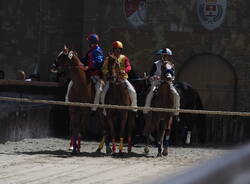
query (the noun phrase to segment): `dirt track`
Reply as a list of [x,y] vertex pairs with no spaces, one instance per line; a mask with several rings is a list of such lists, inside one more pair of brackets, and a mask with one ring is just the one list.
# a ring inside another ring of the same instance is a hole
[[125,154],[122,158],[107,156],[103,153],[99,154],[94,153],[98,144],[95,142],[84,142],[82,146],[82,153],[78,156],[71,157],[67,150],[68,142],[67,140],[52,138],[48,138],[46,139],[28,139],[18,142],[8,142],[5,144],[0,144],[0,183],[9,184],[26,184],[30,183],[35,184],[59,184],[68,183],[72,184],[101,183],[117,183],[121,184],[130,183],[142,183],[158,176],[167,175],[170,177],[184,171],[189,168],[194,166],[200,163],[219,156],[229,151],[223,149],[183,148],[170,147],[170,152],[168,157],[155,158],[157,149],[152,147],[148,155],[143,154],[143,148],[138,146],[138,147],[133,148],[133,152],[131,155]]

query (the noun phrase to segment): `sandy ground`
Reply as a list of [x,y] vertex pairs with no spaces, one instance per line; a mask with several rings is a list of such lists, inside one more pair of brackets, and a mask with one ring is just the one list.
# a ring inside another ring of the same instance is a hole
[[141,146],[134,147],[130,155],[126,154],[122,157],[115,157],[109,156],[104,153],[95,153],[98,143],[96,142],[84,142],[82,145],[81,154],[77,156],[71,156],[67,150],[68,140],[53,138],[46,138],[44,139],[28,139],[18,142],[8,142],[4,144],[0,144],[0,183],[9,184],[59,184],[69,183],[72,184],[94,184],[107,183],[111,184],[116,183],[122,184],[129,183],[143,183],[159,176],[166,175],[170,177],[185,171],[189,168],[194,167],[201,163],[220,156],[230,151],[225,149],[197,148],[170,147],[170,151],[168,157],[156,157],[157,148],[151,148],[149,154],[145,155]]

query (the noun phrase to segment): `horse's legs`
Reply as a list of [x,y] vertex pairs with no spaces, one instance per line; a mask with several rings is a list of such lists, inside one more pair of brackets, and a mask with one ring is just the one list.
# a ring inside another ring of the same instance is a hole
[[81,138],[80,131],[80,110],[76,108],[72,107],[70,109],[70,123],[72,128],[71,133],[71,144],[73,147],[72,153],[75,153],[80,151]]
[[69,150],[72,151],[73,149],[73,140],[74,142],[73,136],[70,137],[70,141]]
[[163,141],[163,147],[164,149],[162,153],[163,156],[167,156],[168,154],[168,150],[170,138],[171,129],[172,125],[173,119],[174,118],[170,117],[167,123],[168,125],[166,129],[165,134]]
[[105,136],[104,134],[100,142],[96,151],[97,152],[99,153],[99,151],[100,153],[103,148],[105,141]]
[[132,136],[135,124],[135,114],[136,112],[129,111],[128,114],[128,152],[130,153],[132,150]]
[[105,136],[105,140],[106,152],[108,154],[112,153],[112,151],[110,147],[110,140],[108,136],[109,135]]
[[124,112],[121,117],[121,125],[120,129],[121,127],[120,132],[120,139],[119,152],[122,153],[123,146],[124,136],[125,129],[128,118],[128,112]]
[[148,149],[149,141],[149,136],[151,132],[151,125],[152,127],[151,121],[152,117],[152,113],[148,113],[144,115],[146,116],[145,119],[145,126],[143,132],[143,134],[145,138],[145,143],[144,152],[147,153],[149,152],[149,147]]
[[107,122],[109,126],[110,137],[112,142],[112,150],[114,154],[116,151],[115,134],[114,136],[114,127],[112,119],[111,115],[112,117],[112,113],[108,112],[107,117]]
[[98,153],[100,153],[104,146],[104,142],[105,144],[107,140],[108,131],[108,127],[106,117],[105,118],[102,114],[101,116],[103,118],[99,118],[101,119],[102,126],[103,128],[103,136],[100,142],[96,151]]
[[[156,136],[157,144],[158,152],[157,156],[161,156],[162,150],[163,137],[165,132],[165,129],[161,123],[161,121],[162,120],[158,119],[156,121],[155,119],[156,127]],[[159,118],[159,115],[158,116]]]

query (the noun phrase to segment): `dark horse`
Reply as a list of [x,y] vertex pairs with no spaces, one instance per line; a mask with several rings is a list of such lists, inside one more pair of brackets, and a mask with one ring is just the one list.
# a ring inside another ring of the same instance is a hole
[[[174,138],[173,142],[175,142],[178,144],[182,144],[183,141],[186,144],[190,144],[191,132],[192,134],[192,142],[200,143],[204,143],[205,141],[205,115],[201,114],[180,113],[180,122],[176,123],[174,123],[172,134],[173,133],[172,139],[173,138]],[[199,93],[189,84],[185,82],[175,82],[174,86],[178,92],[180,96],[180,108],[182,109],[203,110],[203,107],[201,99]],[[181,140],[178,139],[181,138]]]
[[[70,75],[71,81],[72,79],[73,85],[69,92],[69,102],[77,102],[88,103],[92,102],[94,92],[92,86],[91,80],[86,74],[86,68],[80,61],[75,51],[71,50],[65,46],[56,59],[54,64],[56,68],[62,68],[62,70],[66,70]],[[84,108],[77,106],[69,106],[70,122],[70,127],[71,143],[73,147],[72,153],[80,152],[81,140],[81,131],[82,125],[84,125],[87,120],[88,115],[90,110],[89,108]]]
[[[106,109],[106,127],[106,133],[105,137],[100,144],[97,151],[100,151],[105,138],[106,142],[106,147],[110,148],[109,147],[109,141],[112,140],[112,152],[115,153],[116,151],[116,131],[119,131],[118,136],[120,140],[119,153],[122,153],[126,130],[127,127],[128,132],[127,137],[128,135],[128,152],[131,152],[132,146],[132,135],[134,127],[134,123],[135,113],[131,111],[127,110],[110,109]],[[108,74],[109,88],[106,95],[105,100],[105,104],[117,105],[126,106],[131,106],[131,101],[126,84],[123,80],[120,73],[121,69],[116,57],[113,55],[109,54],[108,59],[109,57],[108,64]],[[118,126],[118,130],[117,129]]]
[[[155,129],[156,133],[156,140],[158,149],[158,153],[157,156],[161,156],[161,155],[165,156],[168,155],[168,149],[170,134],[172,122],[172,113],[162,112],[150,112],[146,114],[145,121],[144,135],[146,139],[145,144],[145,148],[144,150],[147,154],[149,151],[148,146],[150,142],[149,135],[154,132]],[[158,86],[157,94],[155,94],[152,100],[151,106],[153,107],[162,108],[173,108],[173,95],[170,89],[170,84],[167,71],[167,66],[163,64],[162,68],[161,83],[159,87]],[[162,150],[162,145],[164,149]]]

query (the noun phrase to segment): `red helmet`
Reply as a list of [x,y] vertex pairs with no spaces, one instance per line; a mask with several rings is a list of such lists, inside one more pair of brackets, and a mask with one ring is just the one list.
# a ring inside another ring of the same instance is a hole
[[123,49],[123,45],[122,42],[118,41],[116,41],[112,43],[112,48],[118,48]]
[[100,40],[98,35],[96,34],[90,34],[87,38],[87,40],[91,43],[98,43],[99,41]]

